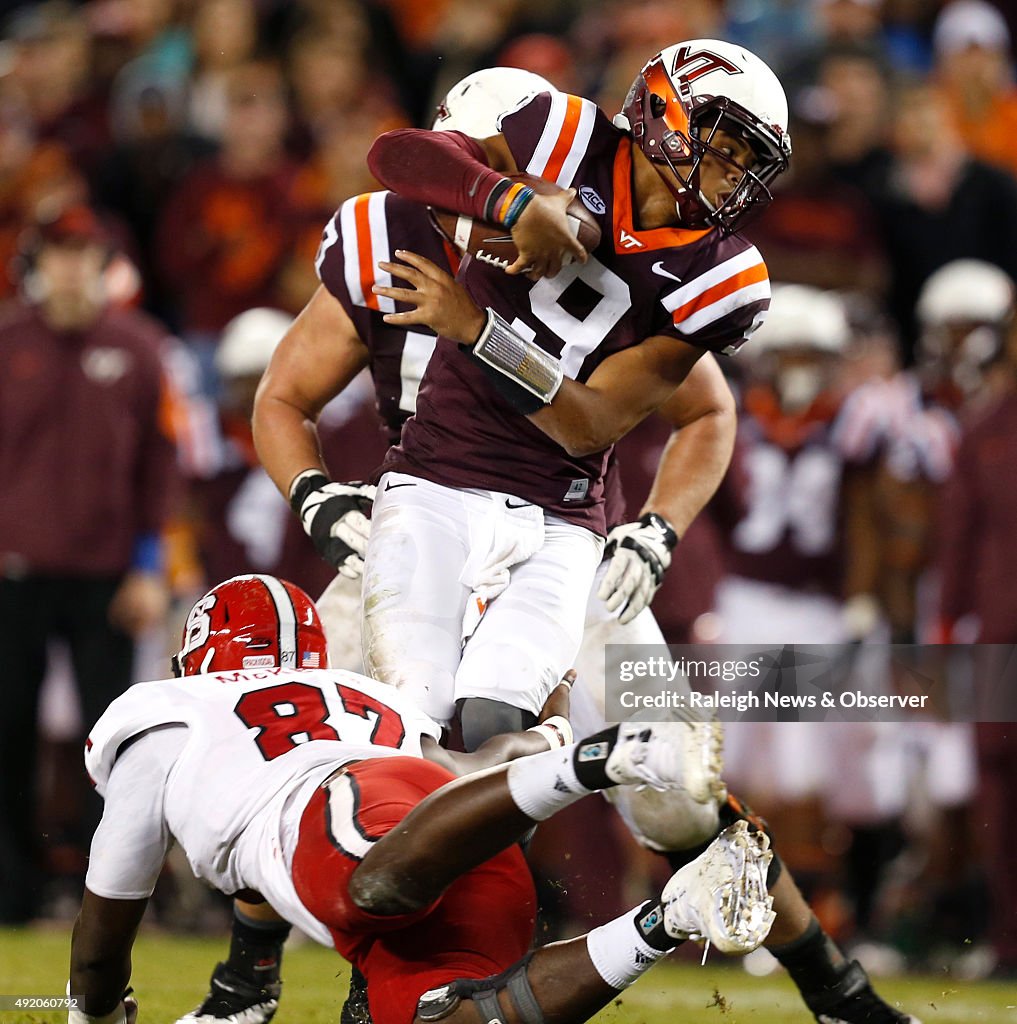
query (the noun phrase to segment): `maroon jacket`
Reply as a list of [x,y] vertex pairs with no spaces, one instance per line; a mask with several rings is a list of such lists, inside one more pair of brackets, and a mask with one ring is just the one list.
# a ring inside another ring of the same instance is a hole
[[0,571],[101,577],[119,575],[129,567],[136,537],[161,529],[177,490],[174,445],[164,428],[169,418],[159,348],[164,332],[152,320],[134,311],[106,310],[92,328],[83,332],[56,332],[45,324],[35,309],[13,300],[0,309]]
[[942,574],[942,612],[950,621],[974,611],[981,619],[980,643],[1016,643],[1017,635],[1017,545],[1014,528],[1017,518],[1017,482],[1013,473],[1017,462],[1017,393],[1011,392],[965,430],[956,459],[954,474],[945,486],[940,513],[939,563]]

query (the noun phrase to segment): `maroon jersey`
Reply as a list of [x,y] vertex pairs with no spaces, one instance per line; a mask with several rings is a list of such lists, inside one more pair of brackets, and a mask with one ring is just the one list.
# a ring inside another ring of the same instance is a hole
[[821,396],[807,414],[791,418],[781,413],[771,390],[759,385],[748,392],[739,429],[739,443],[736,449],[737,470],[744,475],[746,512],[730,532],[729,570],[736,575],[801,590],[810,589],[839,597],[841,589],[842,547],[842,485],[846,461],[833,442],[835,405]]
[[953,475],[945,488],[940,513],[940,535],[937,547],[942,578],[942,605],[944,614],[952,621],[971,611],[979,616],[981,627],[979,643],[1017,643],[1017,546],[1014,542],[1014,525],[1017,520],[1017,486],[1013,470],[1017,462],[1017,394],[1011,393],[992,406],[964,431]]
[[391,285],[391,276],[377,267],[378,261],[391,261],[396,249],[410,250],[455,273],[459,259],[432,226],[426,208],[387,191],[359,195],[344,202],[326,227],[316,261],[317,274],[325,288],[342,304],[368,350],[378,409],[392,445],[398,443],[403,423],[414,413],[419,384],[436,344],[436,334],[423,326],[408,328],[389,325],[381,317],[397,309],[392,299],[372,293],[374,284]]
[[[756,248],[736,235],[667,227],[642,232],[633,223],[631,141],[589,101],[573,96],[543,93],[502,120],[502,131],[519,167],[564,187],[574,186],[601,224],[602,241],[586,264],[574,263],[535,283],[467,258],[457,275],[479,305],[494,308],[522,334],[559,358],[566,376],[584,383],[604,359],[653,335],[669,336],[714,351],[734,351],[760,321],[769,302],[768,274]],[[450,486],[508,491],[570,521],[600,533],[606,533],[603,478],[608,452],[573,458],[498,395],[480,366],[448,340],[440,338],[419,391],[416,416],[407,423],[400,445],[389,453],[383,468],[409,473]]]

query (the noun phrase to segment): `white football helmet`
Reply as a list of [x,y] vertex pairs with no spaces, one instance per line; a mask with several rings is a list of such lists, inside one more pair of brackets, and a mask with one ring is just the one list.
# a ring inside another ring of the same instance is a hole
[[[766,63],[743,47],[718,40],[696,39],[669,46],[651,59],[635,79],[615,124],[630,133],[645,155],[659,168],[667,168],[674,177],[661,173],[675,197],[679,214],[687,227],[702,227],[710,224],[731,230],[752,210],[771,200],[769,185],[788,165],[791,153],[787,101],[781,84]],[[706,152],[742,171],[738,184],[718,207],[713,205],[699,190],[699,167]],[[741,137],[752,147],[756,158],[751,167],[739,164],[710,144],[718,128]]]
[[934,377],[946,374],[965,392],[973,391],[981,384],[984,370],[998,355],[1015,313],[1015,286],[1009,275],[995,265],[977,259],[960,259],[948,263],[930,275],[923,286],[916,305],[916,316],[921,326],[919,354],[923,372]]
[[840,359],[852,336],[843,298],[836,293],[798,284],[773,284],[768,316],[754,333],[745,351],[750,354],[753,375],[771,385],[784,412],[793,415],[811,407],[818,397],[835,386]]
[[225,327],[215,356],[216,369],[222,378],[227,379],[249,376],[260,376],[266,369],[274,351],[293,322],[293,317],[279,310],[268,308],[255,308],[246,311],[233,318]]
[[1013,314],[1014,300],[1014,284],[1006,273],[995,265],[977,259],[960,259],[948,263],[929,276],[920,293],[916,308],[917,319],[925,326],[935,326],[953,322],[982,323],[1001,323]]
[[501,115],[518,107],[525,101],[542,92],[556,92],[556,88],[540,76],[522,69],[509,67],[495,67],[478,71],[466,77],[453,86],[438,106],[432,128],[441,131],[459,131],[473,138],[487,138],[499,132],[498,122]]
[[753,333],[745,351],[755,356],[768,352],[793,349],[817,351],[830,354],[842,354],[850,339],[850,328],[843,299],[836,293],[804,285],[774,283],[772,287],[770,305],[765,319],[759,328]]

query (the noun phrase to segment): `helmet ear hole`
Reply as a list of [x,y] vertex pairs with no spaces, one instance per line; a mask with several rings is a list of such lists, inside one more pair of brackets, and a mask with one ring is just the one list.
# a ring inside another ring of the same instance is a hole
[[655,118],[659,118],[663,116],[666,111],[666,100],[658,94],[654,93],[650,97],[650,108],[651,116]]

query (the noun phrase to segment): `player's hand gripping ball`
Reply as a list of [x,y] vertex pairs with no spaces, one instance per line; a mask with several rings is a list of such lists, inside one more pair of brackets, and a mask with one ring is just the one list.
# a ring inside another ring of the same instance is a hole
[[[518,236],[530,225],[521,225],[530,210],[525,210],[511,233],[503,226],[480,221],[468,216],[432,209],[431,214],[433,222],[441,234],[462,253],[468,253],[474,258],[506,271],[518,261],[520,253],[517,244]],[[592,252],[601,242],[601,230],[596,218],[573,190],[563,190],[553,183],[529,174],[516,174],[509,177],[530,186],[539,197],[555,197],[571,191],[573,196],[564,209],[568,231],[586,253]],[[558,264],[567,264],[577,257],[582,258],[573,244],[572,250],[559,253]],[[541,216],[554,216],[545,210],[540,210]],[[523,267],[516,272],[526,272],[531,268]],[[549,239],[549,246],[554,249],[555,243]]]

